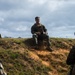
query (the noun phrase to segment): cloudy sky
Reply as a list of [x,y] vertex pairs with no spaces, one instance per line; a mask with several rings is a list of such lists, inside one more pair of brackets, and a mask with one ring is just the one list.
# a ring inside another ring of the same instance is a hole
[[74,34],[75,30],[75,0],[0,0],[0,33],[2,36],[3,37],[7,36],[10,37],[22,37],[26,38],[28,37],[32,37],[31,31],[31,27],[35,22],[34,18],[36,17],[34,16],[40,16],[41,22],[43,24],[46,26],[48,33],[50,37],[54,37],[75,38]]

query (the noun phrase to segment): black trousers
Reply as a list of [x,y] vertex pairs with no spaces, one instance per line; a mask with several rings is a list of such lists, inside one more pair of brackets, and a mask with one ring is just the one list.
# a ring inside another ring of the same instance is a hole
[[47,45],[50,46],[49,36],[47,34],[43,34],[39,35],[33,34],[33,36],[36,46],[38,44],[38,40],[39,41],[47,40]]

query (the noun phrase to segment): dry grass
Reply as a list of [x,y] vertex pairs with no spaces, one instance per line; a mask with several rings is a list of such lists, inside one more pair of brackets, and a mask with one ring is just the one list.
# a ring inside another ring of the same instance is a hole
[[16,38],[2,38],[4,39],[0,39],[0,59],[2,62],[8,75],[65,75],[67,74],[68,66],[66,64],[66,59],[68,54],[71,47],[72,46],[75,44],[74,39],[57,38],[53,38],[49,39],[51,40],[51,46],[54,51],[52,52],[51,52],[47,50],[32,50],[34,45],[34,43],[32,43],[32,39],[31,38],[27,39],[18,38],[14,39]]

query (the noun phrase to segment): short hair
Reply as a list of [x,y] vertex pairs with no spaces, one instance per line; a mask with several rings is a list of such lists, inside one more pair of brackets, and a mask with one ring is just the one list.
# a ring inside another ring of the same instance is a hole
[[37,16],[35,17],[35,21],[36,19],[41,18]]

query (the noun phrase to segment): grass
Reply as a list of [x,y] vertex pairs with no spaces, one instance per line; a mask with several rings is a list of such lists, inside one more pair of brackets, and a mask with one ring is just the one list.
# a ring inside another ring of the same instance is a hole
[[[2,62],[6,72],[7,72],[8,75],[49,75],[49,71],[51,73],[53,73],[55,70],[57,74],[58,72],[58,75],[65,75],[67,74],[67,70],[69,69],[68,65],[66,65],[66,59],[71,46],[73,46],[75,43],[74,39],[58,38],[53,38],[49,39],[51,40],[51,46],[54,50],[55,51],[51,53],[48,51],[31,51],[32,50],[27,48],[30,47],[31,49],[33,45],[34,47],[34,43],[31,42],[34,41],[30,38],[27,39],[23,38],[1,38],[0,41],[0,59]],[[37,56],[38,58],[39,59],[35,59],[31,57],[30,58],[30,53],[31,53]],[[49,64],[49,66],[43,64],[42,61],[43,61]],[[47,52],[48,54],[44,54],[44,52],[46,53]],[[62,50],[59,50],[60,49]]]
[[67,38],[69,39],[65,38],[51,38],[51,40],[52,44],[51,42],[52,47],[61,48],[66,49],[70,49],[71,46],[75,45],[75,40],[73,39]]
[[43,65],[42,64],[39,60],[38,62],[36,61],[35,61],[28,56],[27,52],[24,52],[24,54],[22,54],[18,52],[14,52],[11,50],[3,50],[1,51],[0,49],[0,59],[2,62],[4,66],[6,71],[7,71],[8,75],[33,75],[38,74],[43,75],[41,74],[45,75],[49,75],[47,73],[48,70],[49,72],[49,68]]

